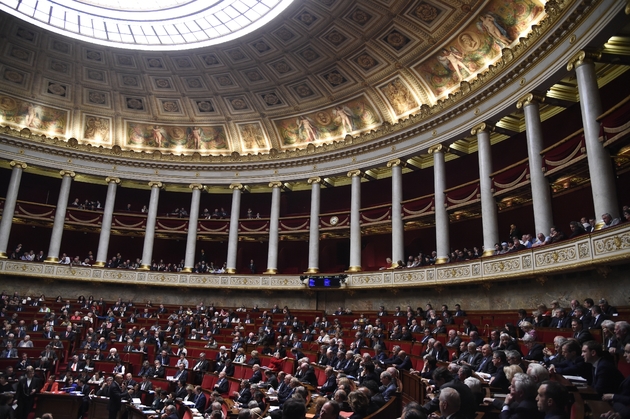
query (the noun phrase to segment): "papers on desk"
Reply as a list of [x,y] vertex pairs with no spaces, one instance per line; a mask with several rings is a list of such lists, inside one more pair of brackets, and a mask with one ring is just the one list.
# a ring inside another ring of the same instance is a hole
[[166,380],[171,381],[175,381],[174,376],[168,376],[167,375]]
[[586,383],[587,381],[586,379],[580,376],[567,375],[563,375],[563,377],[572,382],[577,383]]
[[153,410],[149,409],[147,410],[143,410],[143,414],[148,415],[154,415],[158,413],[159,412],[157,412]]
[[191,407],[189,406],[194,406],[195,404],[194,402],[188,401],[183,401],[182,403],[185,405]]
[[132,398],[132,403],[135,405],[141,405],[142,403],[141,399],[139,398]]

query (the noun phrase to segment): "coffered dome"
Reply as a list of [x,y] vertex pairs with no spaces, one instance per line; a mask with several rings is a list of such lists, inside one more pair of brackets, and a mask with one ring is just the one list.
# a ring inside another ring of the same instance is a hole
[[[31,133],[59,139],[88,152],[108,152],[132,158],[151,158],[170,154],[187,156],[192,161],[234,161],[249,154],[253,160],[267,161],[332,151],[369,143],[418,126],[432,116],[463,103],[502,74],[504,68],[529,54],[534,41],[547,33],[567,9],[553,8],[553,16],[548,15],[541,0],[439,1],[432,0],[378,1],[307,0],[298,2],[264,1],[269,11],[260,18],[282,11],[277,17],[248,35],[214,46],[183,50],[207,41],[192,41],[174,51],[138,51],[107,47],[67,37],[30,25],[6,13],[0,16],[2,26],[1,123],[17,130],[28,128]],[[180,12],[207,2],[165,0],[175,19],[182,18]],[[157,49],[179,45],[172,33],[169,41],[157,45],[155,40],[120,40],[140,49],[154,44]],[[95,14],[106,10],[110,2],[86,1],[76,3]],[[3,9],[20,16],[29,2],[21,2],[19,6],[5,0]],[[216,12],[217,8],[251,3],[245,1],[219,2],[201,12]],[[145,15],[138,10],[126,10],[127,15]],[[44,20],[37,11],[29,21]],[[58,2],[50,11],[51,23]],[[86,38],[103,38],[95,32]],[[190,29],[195,17],[186,23]]]

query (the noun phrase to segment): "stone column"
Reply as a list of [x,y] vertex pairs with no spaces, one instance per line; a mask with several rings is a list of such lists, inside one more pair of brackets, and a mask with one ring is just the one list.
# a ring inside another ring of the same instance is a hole
[[150,270],[152,262],[152,257],[155,234],[155,227],[157,216],[160,189],[164,187],[163,182],[155,181],[147,183],[151,188],[151,192],[149,205],[146,224],[144,243],[142,255],[142,264],[138,270]]
[[232,274],[236,273],[237,250],[238,244],[238,229],[241,197],[243,186],[242,184],[232,184],[228,187],[233,191],[232,196],[232,200],[229,229],[228,248],[226,273]]
[[353,170],[347,173],[347,176],[351,178],[351,202],[350,225],[350,259],[348,272],[359,272],[362,270],[361,265],[361,236],[360,219],[361,197],[361,174],[360,170]]
[[434,165],[434,194],[435,216],[436,240],[436,249],[437,253],[436,264],[446,263],[449,261],[450,247],[449,224],[449,218],[446,206],[446,197],[445,193],[446,187],[445,160],[445,152],[448,150],[440,144],[428,148],[428,152],[433,155]]
[[55,213],[54,222],[52,230],[50,243],[48,251],[48,255],[45,262],[51,263],[55,263],[59,261],[59,256],[61,243],[64,227],[65,219],[72,180],[75,176],[75,172],[68,170],[63,170],[59,172],[62,177],[61,186],[57,205]]
[[27,168],[27,164],[20,161],[11,161],[10,164],[13,167],[2,214],[2,218],[0,222],[0,259],[7,259],[7,250],[12,224],[18,194],[23,170]]
[[610,155],[608,151],[599,140],[600,124],[596,119],[603,113],[593,60],[594,55],[583,50],[571,59],[567,67],[569,71],[575,69],[579,93],[586,148],[595,215],[599,219],[604,213],[609,213],[613,219],[619,217],[619,212],[615,184],[615,176]]
[[490,133],[495,127],[485,123],[483,123],[471,129],[471,134],[477,136],[478,150],[480,190],[482,213],[483,242],[484,248],[483,256],[489,256],[494,254],[494,246],[499,240],[497,212],[497,205],[493,195],[491,176],[492,168]]
[[392,266],[397,266],[397,262],[406,260],[404,253],[404,230],[402,216],[402,201],[403,197],[402,188],[402,161],[399,159],[395,159],[387,162],[387,167],[391,167],[392,171],[392,197],[391,208],[392,230]]
[[524,110],[529,163],[530,179],[535,227],[535,234],[543,233],[547,236],[553,224],[553,217],[550,186],[543,173],[543,165],[541,153],[543,149],[543,134],[539,110],[539,104],[544,102],[545,97],[529,93],[517,102],[517,108]]
[[269,187],[272,188],[272,198],[270,215],[269,238],[267,269],[264,273],[267,274],[276,274],[278,270],[277,264],[278,262],[279,227],[280,205],[280,198],[282,182],[275,181],[269,183]]
[[98,267],[102,267],[106,265],[108,249],[110,238],[112,221],[116,196],[117,188],[121,181],[118,177],[107,177],[106,181],[108,184],[107,194],[104,208],[98,247],[96,261],[93,266]]
[[190,184],[189,187],[192,191],[191,205],[189,215],[186,249],[185,254],[185,260],[183,272],[187,273],[192,272],[195,264],[196,245],[197,237],[198,220],[199,212],[200,196],[204,186],[200,184]]
[[310,274],[319,273],[319,220],[320,202],[321,178],[317,177],[308,178],[308,183],[312,185],[311,196],[310,227],[309,232],[309,243],[308,268],[305,273]]

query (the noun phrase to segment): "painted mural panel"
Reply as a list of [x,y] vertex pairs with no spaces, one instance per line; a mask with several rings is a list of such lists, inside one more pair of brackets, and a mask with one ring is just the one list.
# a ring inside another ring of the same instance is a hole
[[154,124],[139,122],[126,121],[125,140],[125,145],[130,147],[151,148],[173,150],[223,151],[228,149],[228,143],[226,130],[224,126],[220,125],[202,126],[198,125],[194,126],[182,126],[176,125]]
[[111,119],[92,115],[85,114],[83,118],[83,139],[98,144],[112,144],[111,129]]
[[20,128],[26,127],[34,131],[40,132],[50,136],[65,135],[67,128],[69,116],[68,111],[5,95],[0,94],[0,122]]
[[477,74],[500,59],[502,48],[510,47],[517,43],[519,38],[526,35],[532,26],[540,21],[545,16],[543,3],[539,0],[495,0],[485,7],[479,14],[476,20],[462,30],[454,40],[443,47],[433,56],[414,67],[430,91],[436,99],[445,96],[459,86],[460,82],[473,79]]
[[393,110],[395,115],[399,117],[409,113],[419,107],[419,104],[411,91],[406,84],[402,81],[400,77],[396,77],[396,78],[379,87],[380,90]]
[[237,124],[243,151],[248,152],[259,152],[268,151],[270,147],[262,126],[259,122],[252,122],[250,123]]
[[381,119],[376,109],[366,97],[362,96],[333,106],[308,113],[274,121],[277,130],[280,138],[282,147],[288,147],[313,143],[319,143],[342,139],[348,134],[356,134],[370,129],[380,124]]

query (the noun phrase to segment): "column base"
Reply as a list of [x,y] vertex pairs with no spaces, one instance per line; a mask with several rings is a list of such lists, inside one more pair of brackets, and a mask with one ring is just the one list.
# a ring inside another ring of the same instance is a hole
[[58,263],[59,261],[58,257],[47,257],[44,261],[44,263]]
[[136,270],[143,271],[149,271],[151,267],[151,265],[142,265]]
[[274,275],[278,273],[277,269],[275,268],[269,268],[262,274],[269,275]]
[[482,257],[484,257],[493,256],[495,252],[494,248],[489,250],[484,250]]
[[308,268],[307,271],[303,272],[306,274],[314,274],[319,273],[319,269],[317,268]]
[[5,252],[0,252],[0,259],[7,259],[8,257],[7,253]]
[[234,268],[226,268],[226,272],[224,273],[230,274],[234,274],[236,273],[236,269]]
[[182,273],[192,273],[192,268],[188,267],[186,267],[181,270]]
[[438,257],[439,258],[436,258],[435,262],[436,266],[438,264],[443,264],[448,263],[449,259],[448,257]]
[[103,267],[105,266],[105,262],[101,261],[99,261],[95,262],[92,266],[93,267]]
[[362,267],[360,266],[350,266],[346,272],[352,273],[356,272],[360,272],[362,271]]

